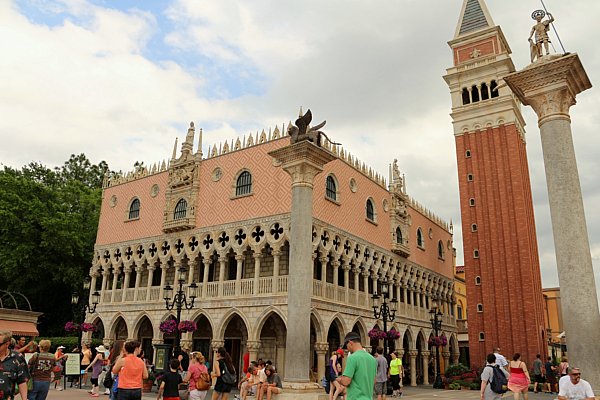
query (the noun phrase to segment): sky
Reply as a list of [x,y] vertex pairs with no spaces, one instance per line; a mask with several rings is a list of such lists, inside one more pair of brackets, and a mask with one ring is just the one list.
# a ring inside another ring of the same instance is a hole
[[[462,0],[313,0],[293,1],[271,0],[143,0],[0,0],[0,164],[17,168],[34,161],[58,167],[73,154],[85,153],[94,164],[105,160],[113,170],[131,171],[136,160],[151,164],[170,157],[175,138],[184,139],[190,120],[204,132],[204,155],[209,145],[295,120],[300,107],[311,108],[315,121],[327,120],[325,133],[385,177],[394,158],[405,175],[409,194],[445,220],[453,222],[458,265],[463,261],[456,159],[448,89],[442,77],[453,61],[448,42],[454,35]],[[600,170],[600,137],[597,133],[600,122],[600,89],[593,88],[577,96],[578,104],[571,109],[572,126],[597,286],[600,280],[600,187],[596,173]],[[555,25],[566,51],[579,53],[592,84],[600,82],[600,49],[595,38],[600,37],[598,0],[544,1],[556,20]],[[543,287],[557,287],[558,281],[537,117],[531,108],[523,108]],[[513,52],[512,57],[518,70],[529,64],[528,36],[532,25],[531,12],[542,7],[537,0],[486,0],[494,22],[501,26]],[[550,32],[554,47],[560,49],[555,32]]]

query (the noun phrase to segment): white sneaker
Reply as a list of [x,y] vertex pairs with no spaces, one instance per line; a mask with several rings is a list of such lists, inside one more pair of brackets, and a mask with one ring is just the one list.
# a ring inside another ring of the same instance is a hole
[[57,391],[61,391],[64,389],[60,386],[59,386],[57,387],[56,388]]

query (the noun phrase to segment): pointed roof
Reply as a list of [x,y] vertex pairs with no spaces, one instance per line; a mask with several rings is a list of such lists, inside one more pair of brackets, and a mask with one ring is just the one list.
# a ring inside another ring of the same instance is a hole
[[464,0],[455,34],[455,38],[477,30],[495,26],[484,0]]

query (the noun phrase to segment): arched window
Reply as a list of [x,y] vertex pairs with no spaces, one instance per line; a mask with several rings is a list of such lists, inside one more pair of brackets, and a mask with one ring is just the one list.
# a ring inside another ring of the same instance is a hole
[[336,201],[337,201],[337,187],[336,182],[333,176],[329,175],[326,180],[326,197],[331,200]]
[[477,304],[477,312],[481,313],[482,311],[483,313],[483,304],[479,303],[481,304]]
[[444,257],[444,247],[442,241],[438,241],[438,257],[441,259],[445,258]]
[[472,197],[469,201],[470,206],[475,206],[475,199],[473,198]]
[[252,189],[252,177],[249,171],[243,171],[238,177],[236,183],[236,196],[246,195],[251,193]]
[[136,198],[130,204],[128,219],[134,219],[139,218],[140,208],[140,200]]
[[466,158],[470,158],[471,156],[471,152],[470,150],[466,150],[465,155]]
[[463,309],[462,304],[458,304],[457,307],[457,319],[459,320],[463,320]]
[[478,102],[480,99],[479,92],[479,88],[475,85],[473,85],[471,89],[471,91],[472,99],[473,103]]
[[471,227],[471,231],[473,232],[477,232],[477,224],[472,224]]
[[469,92],[467,88],[463,88],[462,91],[462,99],[463,105],[466,105],[470,103],[470,96]]
[[479,341],[485,341],[485,334],[484,332],[480,332],[479,335]]
[[397,227],[395,233],[396,231],[396,243],[398,244],[402,244],[403,242],[402,232],[400,228],[401,227]]
[[476,276],[475,281],[475,283],[477,286],[481,285],[481,278],[480,276]]
[[423,234],[421,228],[418,228],[417,231],[417,245],[422,248],[424,248],[424,241]]
[[375,221],[375,211],[374,204],[372,199],[368,199],[366,203],[366,218],[371,221]]
[[180,199],[176,205],[173,219],[176,220],[181,219],[186,217],[187,209],[187,201],[184,199]]
[[476,248],[473,252],[473,258],[479,258],[479,250],[477,249]]
[[489,94],[488,87],[486,83],[482,83],[481,86],[481,100],[485,100],[489,99]]
[[490,86],[491,98],[495,98],[499,96],[498,87],[497,82],[494,80],[492,80]]

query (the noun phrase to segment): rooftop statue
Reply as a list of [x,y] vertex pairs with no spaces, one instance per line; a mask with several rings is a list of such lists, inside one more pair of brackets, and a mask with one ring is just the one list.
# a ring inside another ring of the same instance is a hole
[[313,142],[320,147],[322,144],[322,136],[327,136],[322,132],[318,130],[327,124],[325,121],[313,127],[309,127],[312,120],[312,114],[309,108],[306,113],[298,118],[295,122],[295,126],[289,125],[288,129],[288,133],[291,137],[291,144],[306,140]]
[[[542,21],[542,19],[546,16],[546,12],[542,10],[537,10],[532,13],[532,17],[537,23],[532,28],[529,39],[530,45],[530,54],[532,64],[537,58],[538,60],[543,56],[542,51],[542,44],[544,47],[546,55],[549,55],[549,44],[550,42],[548,34],[550,24],[556,20],[553,17],[550,13],[547,13],[549,19]],[[535,33],[535,42],[531,39]]]

